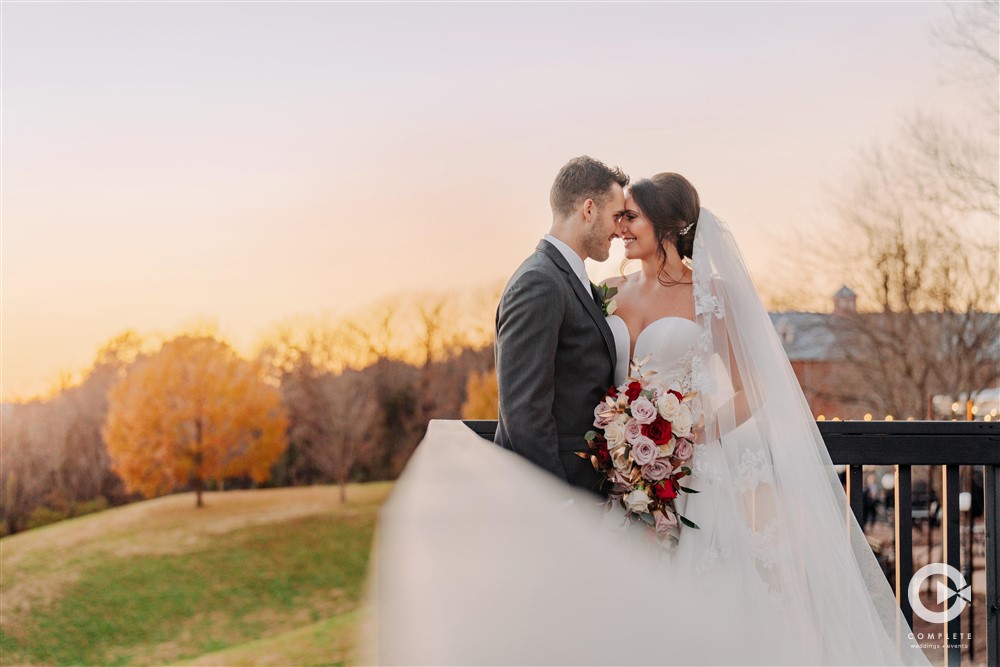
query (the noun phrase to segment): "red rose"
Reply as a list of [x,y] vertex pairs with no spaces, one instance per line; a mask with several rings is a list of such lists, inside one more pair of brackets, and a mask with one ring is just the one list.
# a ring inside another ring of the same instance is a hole
[[628,386],[626,391],[626,395],[630,402],[634,401],[638,398],[642,391],[642,385],[637,381],[632,381]]
[[672,435],[672,428],[670,423],[658,416],[652,423],[642,426],[641,433],[651,439],[657,446],[667,445]]
[[597,449],[594,454],[597,460],[599,467],[604,468],[608,467],[611,462],[611,458],[609,452],[605,447],[601,449]]
[[673,394],[677,399],[680,403],[683,399],[683,395],[679,392],[675,390],[669,390],[668,393]]
[[656,498],[662,501],[666,501],[671,500],[677,497],[677,491],[672,480],[663,480],[652,487]]
[[606,391],[606,396],[616,399],[619,394],[618,390],[616,386],[612,386]]
[[611,458],[608,449],[606,440],[603,437],[599,436],[595,439],[596,445],[593,453],[597,460],[600,467],[603,468],[607,467],[611,462]]

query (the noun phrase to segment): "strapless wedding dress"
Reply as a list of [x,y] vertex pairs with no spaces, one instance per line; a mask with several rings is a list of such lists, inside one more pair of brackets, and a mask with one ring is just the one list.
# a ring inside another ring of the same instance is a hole
[[[690,363],[701,329],[694,321],[680,317],[663,317],[649,323],[637,336],[630,360],[643,361],[642,373],[655,372],[654,381],[673,387],[679,387],[684,394],[692,389],[691,367]],[[710,496],[709,489],[703,489],[710,481],[693,472],[704,472],[709,455],[703,446],[697,446],[691,463],[693,474],[688,486],[707,493],[681,495],[676,502],[677,511],[701,527],[704,521],[711,520],[714,513],[710,507],[702,507],[703,503],[691,501],[700,496],[707,500]],[[632,348],[630,333],[624,320],[615,314],[606,319],[614,337],[617,355],[615,363],[614,380],[616,386],[622,385],[631,372],[629,352]],[[693,536],[685,535],[685,554],[692,549]],[[697,519],[688,512],[699,514]]]
[[[724,436],[722,448],[696,444],[691,462],[692,474],[685,480],[685,486],[697,490],[698,494],[681,494],[676,503],[679,512],[697,525],[697,530],[682,525],[679,541],[670,557],[672,573],[698,582],[701,590],[699,604],[710,608],[716,604],[738,610],[741,617],[773,619],[774,627],[781,627],[784,613],[782,604],[767,584],[767,545],[758,533],[750,534],[738,520],[732,488],[738,488],[743,479],[733,479],[731,463],[726,460],[725,446],[738,450],[740,438],[753,434],[752,419]],[[655,372],[654,381],[678,387],[685,393],[693,389],[691,364],[701,329],[694,321],[680,317],[663,317],[652,322],[637,334],[631,359],[642,362],[642,373]],[[616,314],[606,320],[614,335],[617,352],[614,383],[621,385],[630,373],[629,351],[633,344],[626,323]],[[807,662],[820,659],[820,655],[810,655],[810,647],[803,646],[798,654]],[[794,644],[793,634],[789,632],[782,640]],[[718,637],[726,637],[727,629],[718,627]]]
[[[676,502],[678,511],[699,526],[699,530],[684,529],[676,553],[677,564],[702,570],[719,557],[711,549],[707,536],[712,534],[716,517],[719,511],[718,501],[723,494],[712,492],[712,485],[722,483],[720,470],[724,469],[719,452],[706,451],[705,445],[696,445],[691,464],[692,476],[685,485],[702,493],[681,495]],[[637,335],[631,360],[642,361],[642,373],[654,372],[656,382],[673,387],[679,387],[684,394],[692,390],[691,361],[701,328],[694,321],[680,317],[662,317],[650,323]],[[631,371],[629,352],[632,348],[630,333],[624,320],[615,314],[606,318],[614,336],[617,354],[614,376],[615,386],[621,386]]]

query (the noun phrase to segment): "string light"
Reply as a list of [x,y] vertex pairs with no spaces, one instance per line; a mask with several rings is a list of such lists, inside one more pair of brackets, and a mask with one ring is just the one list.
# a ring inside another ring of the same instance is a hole
[[818,421],[825,421],[825,416],[821,414],[817,418]]
[[885,420],[886,421],[893,421],[893,416],[891,415],[886,415]]
[[867,421],[871,421],[872,419],[872,414],[870,413],[866,413],[864,416],[864,420]]

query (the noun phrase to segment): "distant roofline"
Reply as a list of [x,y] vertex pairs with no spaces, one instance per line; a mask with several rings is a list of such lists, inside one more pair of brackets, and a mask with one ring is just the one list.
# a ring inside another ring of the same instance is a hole
[[841,288],[835,293],[834,297],[851,296],[855,297],[858,295],[845,284],[841,286]]

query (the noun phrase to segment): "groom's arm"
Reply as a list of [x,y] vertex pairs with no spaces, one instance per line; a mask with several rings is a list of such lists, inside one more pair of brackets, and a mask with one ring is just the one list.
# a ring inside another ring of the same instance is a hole
[[514,451],[561,478],[567,478],[558,453],[558,430],[553,413],[555,393],[555,360],[559,334],[565,307],[559,285],[554,278],[539,271],[528,270],[517,278],[504,293],[499,306],[496,338],[498,390],[500,413]]

